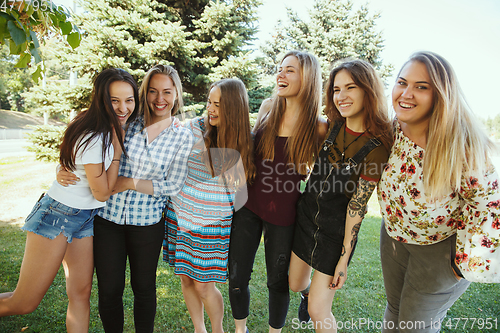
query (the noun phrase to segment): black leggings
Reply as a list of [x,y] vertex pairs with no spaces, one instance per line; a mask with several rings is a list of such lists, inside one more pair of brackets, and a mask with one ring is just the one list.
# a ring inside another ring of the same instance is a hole
[[278,329],[284,326],[289,304],[289,296],[288,273],[294,229],[294,225],[284,227],[271,224],[265,221],[248,209],[244,207],[234,214],[231,229],[229,256],[229,295],[233,317],[240,320],[248,317],[249,313],[250,296],[249,285],[256,253],[263,233],[264,237],[267,278],[267,285],[269,293],[269,326]]
[[120,225],[96,216],[94,222],[94,260],[98,282],[99,298],[99,313],[105,332],[110,333],[123,332],[124,317],[122,297],[125,285],[125,275],[127,255],[130,263],[131,285],[134,295],[134,320],[136,332],[147,333],[153,332],[156,309],[156,273],[158,261],[164,235],[164,223],[163,218],[159,223],[149,226],[142,226]]

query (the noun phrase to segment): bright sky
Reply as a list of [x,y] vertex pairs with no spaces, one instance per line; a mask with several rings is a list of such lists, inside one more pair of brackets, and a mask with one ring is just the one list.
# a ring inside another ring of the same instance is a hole
[[[500,0],[494,0],[383,0],[372,0],[367,3],[371,13],[379,12],[382,16],[377,21],[377,30],[382,31],[385,42],[385,48],[381,55],[384,63],[395,65],[395,76],[402,65],[413,52],[420,50],[428,50],[438,53],[449,61],[456,71],[459,81],[471,108],[479,116],[485,118],[500,115],[500,106],[497,105],[495,96],[500,96],[500,89],[495,84],[496,78],[500,79]],[[268,40],[278,19],[286,20],[286,6],[291,8],[307,21],[307,10],[312,7],[313,1],[297,0],[265,0],[259,10],[260,31],[257,36],[260,41]],[[364,0],[352,0],[355,9],[368,2]],[[395,78],[389,79],[390,89]]]

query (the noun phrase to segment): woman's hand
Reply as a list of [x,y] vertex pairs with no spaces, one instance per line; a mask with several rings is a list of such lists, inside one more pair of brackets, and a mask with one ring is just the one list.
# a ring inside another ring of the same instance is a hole
[[114,194],[128,190],[134,190],[135,188],[132,178],[125,177],[123,176],[119,176],[116,181],[115,185],[113,189],[112,194]]
[[329,287],[330,290],[337,290],[341,289],[347,279],[347,261],[342,258],[341,258],[338,263],[335,270],[334,276],[331,283]]
[[59,184],[66,187],[69,185],[73,185],[80,181],[80,178],[75,175],[74,173],[67,171],[61,166],[59,170],[56,175],[56,179]]
[[[112,131],[112,143],[114,150],[114,155],[113,159],[117,159],[119,160],[122,153],[122,148],[118,139],[118,137],[116,133],[117,132],[116,129]],[[123,138],[125,137],[125,133],[123,128],[119,128],[119,131],[121,131],[122,137]]]

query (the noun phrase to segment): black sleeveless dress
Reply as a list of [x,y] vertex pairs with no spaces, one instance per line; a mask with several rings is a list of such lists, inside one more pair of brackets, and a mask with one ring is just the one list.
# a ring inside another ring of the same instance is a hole
[[[335,140],[343,124],[336,121],[328,138],[324,143],[319,153],[305,190],[299,199],[296,212],[296,224],[292,251],[302,260],[315,269],[325,274],[333,276],[342,251],[345,232],[345,223],[348,203],[350,199],[346,196],[345,191],[346,186],[350,185],[350,179],[355,168],[360,166],[364,159],[372,150],[381,145],[380,141],[373,138],[366,142],[358,152],[344,163],[339,162],[334,166],[328,159],[330,147]],[[353,247],[351,257],[355,251]]]

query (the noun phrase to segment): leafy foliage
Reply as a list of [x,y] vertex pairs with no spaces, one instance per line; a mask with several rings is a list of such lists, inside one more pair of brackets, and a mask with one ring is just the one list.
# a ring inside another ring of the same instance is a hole
[[9,0],[2,3],[0,9],[0,45],[7,44],[10,49],[10,54],[20,56],[15,66],[20,68],[30,66],[33,57],[36,68],[32,77],[37,83],[43,73],[42,58],[39,52],[40,44],[39,39],[44,37],[52,33],[58,33],[65,36],[68,43],[72,48],[76,48],[80,44],[81,36],[78,27],[69,20],[71,16],[68,10],[63,6],[55,5],[51,0],[47,1],[43,0],[28,1],[24,0]]
[[9,54],[9,48],[5,45],[0,45],[0,109],[10,109],[14,111],[25,111],[24,97],[21,95],[28,90],[34,84],[27,68],[18,68],[14,67],[16,62],[15,57]]
[[56,126],[45,125],[41,126],[36,126],[33,132],[28,134],[28,140],[34,145],[27,147],[28,151],[35,152],[35,159],[50,162],[54,162],[59,160],[59,149],[64,132],[67,127],[61,126]]

